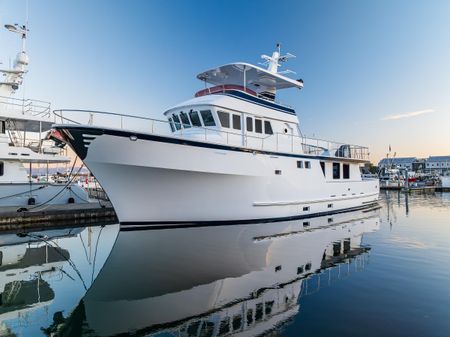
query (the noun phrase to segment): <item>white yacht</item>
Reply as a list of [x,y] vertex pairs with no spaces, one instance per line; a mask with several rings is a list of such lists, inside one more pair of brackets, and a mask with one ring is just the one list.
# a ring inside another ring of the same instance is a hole
[[[278,90],[303,88],[303,81],[286,77],[284,72],[278,72],[279,65],[294,55],[281,55],[279,46],[272,56],[262,55],[268,69],[246,63],[231,63],[202,72],[196,77],[205,83],[206,89],[197,92],[194,98],[178,104],[164,112],[165,121],[115,113],[85,111],[90,119],[82,123],[74,116],[81,111],[67,110],[54,111],[62,122],[55,127],[83,161],[97,179],[108,195],[123,227],[134,228],[155,225],[178,225],[216,223],[256,222],[310,217],[362,208],[377,202],[379,193],[378,179],[363,179],[359,167],[368,161],[368,148],[360,146],[308,138],[302,135],[296,113],[292,108],[275,100]],[[119,123],[113,127],[114,118]]]
[[25,51],[25,43],[28,29],[24,26],[12,25],[6,25],[7,30],[20,34],[22,41],[22,50],[17,54],[12,69],[0,69],[4,77],[0,83],[0,206],[22,206],[46,204],[84,203],[89,201],[88,192],[76,184],[59,184],[51,183],[48,178],[43,181],[33,181],[33,165],[42,165],[48,169],[53,167],[57,164],[68,164],[71,158],[60,155],[62,149],[52,140],[46,137],[54,121],[54,117],[51,112],[50,103],[42,101],[15,98],[14,95],[22,83],[23,77],[27,70],[29,59]]

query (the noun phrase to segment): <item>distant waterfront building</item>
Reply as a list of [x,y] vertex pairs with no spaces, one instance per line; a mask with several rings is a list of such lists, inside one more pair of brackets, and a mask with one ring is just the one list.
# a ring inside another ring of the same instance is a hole
[[450,156],[430,156],[426,161],[426,170],[430,172],[443,173],[449,171],[450,171]]
[[450,155],[448,156],[431,156],[426,159],[419,159],[415,157],[383,158],[378,164],[379,168],[387,167],[404,168],[410,171],[421,172],[429,172],[443,174],[450,171]]
[[416,157],[399,157],[397,158],[383,158],[378,164],[378,168],[385,167],[394,167],[405,168],[408,170],[413,170],[413,164],[419,161]]

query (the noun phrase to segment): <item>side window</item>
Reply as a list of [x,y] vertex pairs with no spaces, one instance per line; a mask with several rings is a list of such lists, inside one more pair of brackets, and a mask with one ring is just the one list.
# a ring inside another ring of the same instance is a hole
[[183,127],[183,128],[187,129],[185,128],[190,128],[191,126],[190,122],[186,113],[182,112],[181,111],[180,116]]
[[3,176],[4,174],[4,162],[0,162],[0,176]]
[[333,163],[333,179],[340,179],[340,163]]
[[343,179],[350,179],[350,169],[349,164],[343,164]]
[[232,117],[233,125],[233,129],[240,130],[241,130],[241,117],[242,116],[238,115],[233,114]]
[[246,127],[247,131],[252,132],[253,130],[253,118],[251,117],[247,117],[246,120]]
[[255,132],[258,133],[262,133],[262,120],[260,119],[255,119]]
[[273,133],[273,132],[270,121],[264,121],[264,128],[265,134],[267,134],[272,135]]
[[169,124],[172,132],[175,132],[175,128],[172,118],[168,118]]
[[6,132],[6,123],[5,121],[1,121],[0,124],[0,132],[1,134],[5,134]]
[[303,168],[303,161],[297,161],[297,168]]
[[172,115],[176,130],[180,130],[181,128],[181,124],[180,120],[178,116],[174,114],[175,115]]
[[311,162],[309,161],[305,161],[305,167],[306,169],[310,169],[311,167]]
[[324,177],[325,175],[325,162],[320,162],[320,164]]
[[197,111],[190,111],[189,114],[189,116],[191,120],[193,126],[201,127],[202,125],[200,119],[200,118]]
[[230,126],[230,117],[229,113],[221,111],[218,111],[218,115],[220,123],[222,127],[229,128]]
[[201,110],[200,113],[203,120],[203,123],[205,127],[210,126],[216,126],[216,124],[214,120],[214,118],[210,110]]

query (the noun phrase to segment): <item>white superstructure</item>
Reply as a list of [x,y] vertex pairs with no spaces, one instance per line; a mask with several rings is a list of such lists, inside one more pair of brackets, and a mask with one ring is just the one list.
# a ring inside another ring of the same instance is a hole
[[[304,137],[300,131],[298,119],[294,109],[275,101],[277,91],[290,88],[301,89],[304,81],[291,79],[276,72],[281,63],[293,55],[280,56],[279,48],[271,57],[263,56],[268,64],[268,70],[246,63],[231,63],[200,73],[197,78],[213,86],[197,92],[194,98],[176,105],[165,112],[163,121],[148,118],[90,111],[88,124],[73,124],[75,111],[63,110],[55,112],[63,121],[70,120],[72,124],[61,124],[55,126],[99,181],[112,202],[122,226],[134,227],[157,224],[162,225],[237,221],[246,222],[302,218],[366,207],[378,200],[379,187],[377,179],[362,179],[359,166],[368,160],[368,150],[364,147]],[[104,114],[111,119],[102,125],[97,122]],[[120,127],[110,127],[114,118],[120,122]]]
[[46,204],[84,203],[89,201],[87,192],[79,186],[74,184],[56,184],[49,182],[48,176],[44,181],[37,181],[32,178],[33,172],[33,166],[42,165],[47,168],[59,164],[66,164],[71,160],[67,157],[60,155],[62,149],[57,146],[54,141],[47,138],[45,132],[49,131],[55,120],[51,113],[50,103],[42,101],[15,98],[13,96],[22,83],[23,77],[27,70],[29,59],[25,51],[25,43],[28,30],[26,26],[20,26],[16,25],[5,25],[8,30],[21,35],[22,41],[22,49],[17,55],[12,69],[0,69],[3,78],[0,82],[0,206],[22,206]]

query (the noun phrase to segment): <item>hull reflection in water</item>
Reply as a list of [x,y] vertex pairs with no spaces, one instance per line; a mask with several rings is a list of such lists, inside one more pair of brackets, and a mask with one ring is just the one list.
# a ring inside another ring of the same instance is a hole
[[15,234],[0,234],[0,336],[19,335],[26,333],[31,336],[37,336],[42,334],[41,327],[50,325],[55,317],[62,317],[62,313],[72,309],[78,302],[97,275],[113,245],[119,229],[119,224],[106,227],[89,227],[53,230]]
[[321,272],[355,259],[367,258],[366,253],[370,248],[361,245],[363,233],[379,229],[379,218],[376,210],[362,212],[355,212],[300,221],[216,227],[130,231],[121,231],[112,252],[94,283],[69,319],[54,329],[63,335],[82,330],[104,336],[130,332],[139,335],[150,335],[164,332],[184,336],[219,336],[228,334],[245,335],[258,335],[281,325],[299,312],[300,297],[307,292],[307,283]]

